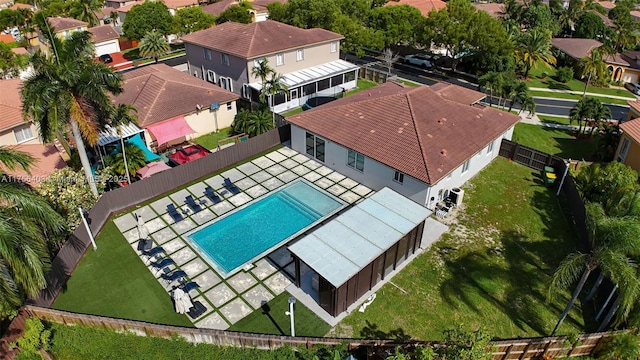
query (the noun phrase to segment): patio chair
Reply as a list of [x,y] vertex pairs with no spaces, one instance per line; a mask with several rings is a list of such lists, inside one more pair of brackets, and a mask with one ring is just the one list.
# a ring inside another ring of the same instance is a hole
[[194,301],[193,304],[195,306],[191,307],[187,313],[192,319],[195,319],[199,317],[206,312],[207,309],[202,303],[198,301]]
[[234,195],[240,193],[240,189],[232,183],[230,179],[229,178],[225,178],[224,181],[224,187]]
[[144,238],[146,239],[140,239],[137,247],[139,251],[150,251],[153,245],[153,241],[149,238]]
[[169,284],[177,280],[178,280],[179,283],[180,281],[185,279],[187,275],[184,271],[180,270],[176,270],[172,272],[167,274],[162,274],[161,278],[169,283]]
[[199,284],[198,284],[195,282],[189,282],[185,284],[182,287],[185,292],[185,293],[189,293],[191,290],[195,289],[200,288]]
[[182,214],[179,213],[174,204],[169,204],[168,203],[167,208],[169,214],[173,219],[176,222],[183,220],[183,218]]
[[156,262],[151,263],[152,266],[156,268],[162,268],[169,265],[174,264],[175,264],[175,261],[171,258],[167,257]]
[[202,207],[195,201],[192,195],[188,195],[185,199],[186,204],[192,209],[194,213],[196,213],[200,211],[202,211]]
[[160,246],[146,250],[142,250],[142,255],[147,259],[144,259],[145,263],[145,264],[154,261],[160,260],[162,255],[166,251]]
[[213,203],[214,204],[220,203],[222,201],[221,199],[214,191],[210,186],[207,186],[205,189],[205,193],[206,195]]

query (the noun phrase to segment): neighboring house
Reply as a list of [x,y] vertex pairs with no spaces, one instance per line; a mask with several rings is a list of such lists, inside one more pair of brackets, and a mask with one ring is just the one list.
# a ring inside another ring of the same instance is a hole
[[35,7],[31,5],[27,4],[20,3],[16,3],[9,8],[9,9],[14,10],[22,9],[26,9],[35,10]]
[[17,177],[16,179],[30,183],[34,185],[45,176],[56,170],[67,166],[66,165],[53,145],[44,145],[38,137],[37,126],[32,122],[25,122],[22,113],[22,103],[20,95],[20,90],[22,86],[22,79],[10,79],[8,80],[0,80],[0,146],[11,146],[17,150],[29,153],[35,158],[35,163],[30,169],[31,175],[27,176],[26,172],[18,170],[8,172],[12,175]]
[[136,0],[138,1],[130,1],[126,3],[127,4],[120,7],[117,7],[118,18],[117,22],[120,24],[124,24],[124,21],[126,17],[127,12],[131,10],[132,7],[136,5],[140,5],[144,3],[144,1],[140,0]]
[[266,59],[270,67],[283,77],[288,89],[287,93],[268,96],[269,106],[277,112],[301,106],[308,98],[320,95],[334,95],[351,88],[355,87],[358,67],[339,58],[339,43],[343,36],[325,29],[303,29],[271,20],[248,24],[228,22],[181,37],[185,44],[189,73],[194,76],[219,85],[223,88],[239,94],[244,98],[257,102],[262,88],[261,79],[252,75],[252,70],[260,60]]
[[89,23],[78,20],[72,18],[60,17],[49,17],[48,19],[50,26],[54,29],[55,33],[60,39],[64,39],[69,36],[74,32],[79,31],[86,31]]
[[597,2],[597,4],[601,5],[606,11],[607,13],[616,7],[615,2],[609,1],[599,1],[601,2]]
[[[264,21],[268,19],[268,14],[267,5],[275,2],[286,3],[287,0],[255,0],[249,2],[252,8],[253,9],[248,10],[252,15],[252,22],[257,22]],[[203,10],[208,13],[217,17],[230,7],[234,5],[237,5],[241,2],[238,0],[223,0],[203,6]]]
[[[24,79],[32,73],[33,69],[30,63],[29,63],[25,69],[21,70],[18,76],[19,78],[24,80]],[[19,55],[30,55],[30,54],[27,49],[23,47],[19,47],[17,48],[12,48],[11,50],[14,54]]]
[[428,17],[430,11],[437,11],[446,8],[447,6],[446,2],[439,0],[400,0],[396,1],[392,0],[387,2],[384,6],[407,5],[417,8],[423,16]]
[[291,148],[377,191],[386,186],[430,209],[447,196],[451,189],[460,187],[498,156],[501,140],[511,138],[514,126],[520,118],[516,115],[476,104],[487,96],[477,91],[446,83],[439,83],[433,86],[407,87],[397,83],[389,82],[287,118],[291,125]]
[[116,9],[133,4],[140,2],[137,0],[106,0],[105,2],[105,6],[110,8],[114,8]]
[[93,27],[86,30],[92,33],[92,41],[95,46],[95,55],[100,56],[104,54],[110,54],[120,52],[119,40],[119,35],[111,24],[110,24]]
[[636,119],[622,123],[620,126],[622,133],[615,157],[615,160],[624,163],[640,173],[640,118],[636,118]]
[[488,13],[491,17],[498,19],[502,19],[504,14],[504,4],[500,3],[475,3],[474,1],[473,6],[479,11],[484,11]]
[[4,9],[8,9],[9,8],[14,4],[14,0],[0,0],[0,10]]
[[[118,14],[117,8],[113,7],[104,7],[102,8],[94,11],[94,13],[100,21],[100,25],[104,25],[107,24],[112,23],[117,26],[121,25]],[[111,18],[111,15],[115,12],[116,16],[115,20]]]
[[115,98],[117,104],[132,104],[137,108],[138,126],[146,130],[145,136],[148,146],[154,148],[161,146],[174,144],[213,132],[230,126],[236,114],[236,101],[240,96],[163,64],[155,64],[132,70],[123,74],[123,92]]
[[165,6],[166,4],[169,9],[169,13],[170,11],[171,15],[175,15],[177,11],[177,10],[188,7],[193,6],[198,6],[200,1],[196,0],[164,0]]
[[634,101],[627,101],[627,102],[629,106],[629,112],[628,116],[627,121],[638,118],[640,118],[640,101],[636,100]]

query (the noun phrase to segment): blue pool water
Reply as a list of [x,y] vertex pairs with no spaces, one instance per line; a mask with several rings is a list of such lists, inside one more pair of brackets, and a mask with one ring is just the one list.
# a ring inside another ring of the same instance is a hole
[[343,206],[340,202],[325,193],[302,181],[297,181],[288,186],[273,193],[207,226],[188,235],[192,242],[211,259],[215,262],[222,271],[228,273],[309,226]]

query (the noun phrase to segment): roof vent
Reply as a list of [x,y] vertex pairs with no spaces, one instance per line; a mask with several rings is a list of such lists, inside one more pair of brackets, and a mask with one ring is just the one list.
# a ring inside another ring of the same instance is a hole
[[440,155],[446,156],[447,154],[447,153],[446,149],[442,149],[440,153],[442,154]]

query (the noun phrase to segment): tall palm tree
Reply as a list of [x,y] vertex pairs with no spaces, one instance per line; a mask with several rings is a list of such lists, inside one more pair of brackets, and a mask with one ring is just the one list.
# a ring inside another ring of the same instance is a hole
[[589,116],[590,112],[591,112],[589,108],[590,104],[586,100],[586,98],[583,98],[578,101],[570,111],[570,118],[569,116],[570,123],[577,122],[579,126],[578,130],[578,134],[581,134],[584,122]]
[[256,63],[252,70],[252,76],[259,77],[261,81],[262,87],[260,94],[260,99],[259,99],[261,103],[266,104],[266,93],[265,89],[267,78],[270,74],[272,74],[274,70],[270,67],[266,58],[262,59]]
[[[555,335],[582,290],[592,271],[598,268],[610,277],[614,283],[625,284],[624,288],[634,292],[638,289],[637,268],[629,256],[640,254],[640,243],[637,238],[637,234],[640,229],[640,224],[636,221],[627,221],[621,218],[612,218],[588,214],[588,225],[590,229],[590,237],[591,249],[588,253],[576,252],[567,255],[553,274],[551,283],[548,290],[548,297],[550,298],[561,289],[566,289],[572,286],[579,279],[571,297],[557,323],[551,335]],[[631,303],[630,299],[624,305],[628,307]]]
[[138,47],[140,54],[145,57],[152,57],[157,64],[158,58],[166,53],[170,50],[170,46],[168,41],[166,37],[154,29],[146,34],[141,40]]
[[[22,296],[36,296],[40,290],[46,287],[45,272],[49,265],[48,243],[51,236],[61,235],[65,229],[64,221],[60,215],[56,213],[44,199],[28,188],[17,182],[1,181],[0,186],[0,275],[0,314],[4,313],[19,306],[22,301]],[[0,164],[9,171],[21,168],[28,172],[30,166],[33,162],[33,158],[26,154],[4,147],[0,147]],[[0,177],[5,173],[0,169]]]
[[264,108],[257,111],[252,112],[248,115],[248,119],[246,129],[247,134],[252,137],[259,135],[268,131],[273,128],[273,124],[272,115],[268,109]]
[[[578,134],[582,133],[583,129],[586,130],[587,123],[591,128],[590,135],[592,135],[595,128],[599,126],[602,121],[611,117],[611,112],[609,108],[603,105],[599,99],[592,97],[587,97],[579,100],[570,111],[570,122],[578,121],[579,125]],[[586,126],[583,128],[583,124]]]
[[492,71],[487,73],[479,78],[479,89],[482,91],[489,91],[489,97],[490,95],[489,103],[490,108],[493,102],[494,92],[499,92],[502,87],[503,79],[504,81],[502,74],[498,72]]
[[[281,74],[277,74],[274,70],[269,78],[264,85],[264,90],[267,94],[271,96],[272,106],[275,107],[275,95],[283,93],[285,97],[288,90],[288,86],[284,82],[284,78]],[[272,109],[272,119],[273,125],[275,128],[275,113]]]
[[530,70],[536,63],[541,62],[549,67],[556,64],[556,59],[553,55],[551,49],[551,42],[550,35],[546,32],[535,30],[524,32],[518,37],[514,54],[517,60],[522,62],[525,68],[524,77],[527,78]]
[[[529,89],[527,83],[523,81],[517,81],[513,90],[512,96],[510,100],[510,105],[508,111],[511,112],[514,104],[518,102],[521,106],[530,99],[533,103],[533,100],[529,93]],[[535,102],[534,104],[534,112],[535,110]]]
[[583,93],[583,97],[585,96],[589,85],[591,81],[597,82],[607,75],[607,68],[605,63],[602,59],[602,55],[598,49],[592,49],[591,54],[580,59],[580,66],[583,72],[583,76],[587,76],[587,81]]
[[[132,115],[132,111],[137,113],[137,109],[133,105],[127,104],[119,104],[114,110],[114,114],[112,115],[112,119],[111,125],[116,127],[120,140],[122,152],[122,157],[124,164],[125,174],[128,182],[130,185],[131,181],[129,167],[127,161],[126,149],[122,135],[122,126],[131,123],[137,123],[137,116]],[[134,174],[135,172],[140,168],[138,168],[134,170]],[[146,156],[144,159],[146,160]]]
[[90,28],[99,24],[99,20],[95,12],[95,11],[99,9],[104,5],[104,1],[100,0],[75,0],[70,3],[69,15],[74,18],[81,21],[87,22]]
[[76,32],[64,41],[59,39],[49,30],[48,22],[43,34],[48,40],[52,50],[48,54],[38,51],[32,57],[33,72],[25,81],[21,92],[25,118],[31,118],[38,124],[40,136],[46,141],[51,141],[61,129],[70,126],[78,153],[87,178],[94,194],[98,194],[84,144],[85,139],[91,146],[97,144],[99,131],[110,122],[114,109],[109,93],[116,95],[122,92],[122,76],[106,65],[93,60],[94,51],[90,32]]

